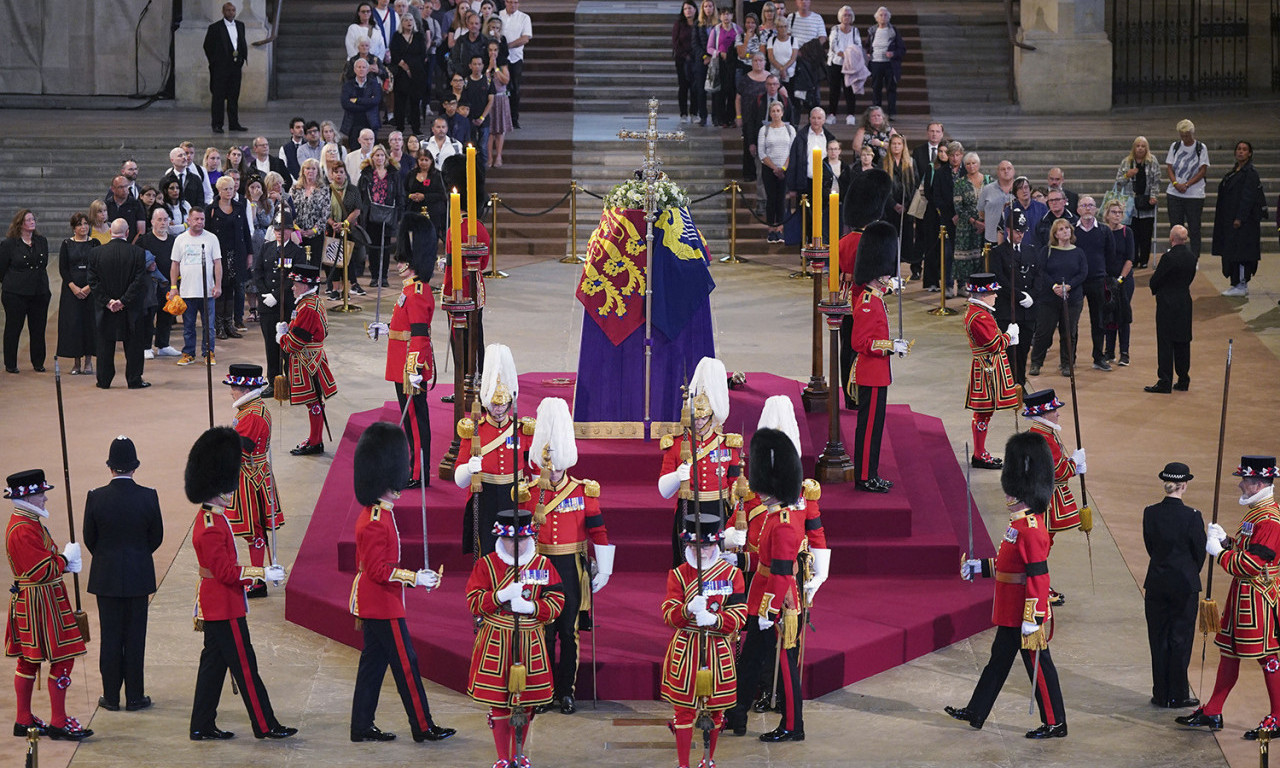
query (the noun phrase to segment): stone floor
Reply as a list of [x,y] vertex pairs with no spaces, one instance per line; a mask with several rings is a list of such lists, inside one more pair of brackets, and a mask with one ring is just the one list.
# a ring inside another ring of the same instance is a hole
[[[924,766],[961,764],[1078,766],[1253,765],[1256,749],[1238,738],[1266,712],[1260,674],[1247,668],[1226,711],[1228,729],[1217,735],[1177,730],[1170,711],[1152,709],[1140,589],[1146,562],[1140,535],[1141,508],[1161,497],[1155,474],[1166,460],[1185,460],[1197,476],[1187,500],[1209,513],[1226,338],[1236,339],[1225,466],[1246,452],[1276,452],[1273,429],[1252,405],[1274,396],[1280,338],[1280,278],[1265,262],[1248,301],[1217,296],[1225,286],[1213,258],[1207,256],[1193,287],[1197,319],[1192,391],[1176,397],[1145,395],[1140,388],[1154,380],[1153,308],[1144,273],[1139,275],[1131,366],[1108,374],[1084,369],[1078,380],[1081,426],[1090,455],[1089,487],[1099,523],[1088,541],[1079,533],[1059,537],[1052,568],[1055,582],[1068,596],[1054,641],[1072,732],[1067,740],[1036,744],[1020,736],[1037,722],[1027,711],[1029,686],[1016,669],[985,729],[976,733],[941,714],[941,706],[964,703],[986,658],[990,630],[806,705],[808,741],[771,748],[752,739],[724,739],[720,765],[783,766]],[[96,390],[88,378],[63,376],[75,510],[88,489],[107,480],[102,464],[110,438],[125,432],[137,441],[142,463],[137,480],[158,487],[169,532],[156,560],[162,581],[152,607],[147,677],[155,708],[139,713],[97,711],[96,645],[77,667],[69,705],[98,735],[78,746],[42,741],[43,764],[141,768],[177,764],[351,766],[368,764],[478,766],[493,762],[483,711],[461,695],[428,686],[435,716],[460,734],[444,744],[351,745],[345,738],[357,653],[283,621],[283,589],[254,604],[250,623],[266,683],[281,721],[302,728],[297,738],[276,744],[252,740],[240,705],[226,690],[220,726],[240,733],[226,744],[192,744],[185,735],[200,639],[189,623],[197,567],[188,541],[192,512],[179,487],[186,450],[208,420],[204,371],[149,362],[145,377],[156,386],[144,392]],[[728,368],[808,377],[809,284],[785,278],[792,265],[765,259],[742,265],[714,264],[717,344]],[[488,339],[511,345],[522,370],[573,370],[581,317],[573,298],[576,269],[550,261],[505,263],[511,279],[489,283]],[[633,767],[673,765],[666,707],[654,702],[602,702],[598,710],[540,718],[529,750],[538,766],[572,765],[592,759]],[[905,295],[905,335],[918,341],[911,356],[896,364],[891,400],[943,418],[958,456],[970,432],[961,400],[969,358],[959,318],[935,318],[924,312],[938,301],[911,285]],[[52,373],[36,374],[20,356],[21,374],[0,381],[9,406],[0,436],[0,465],[7,471],[43,465],[54,480],[51,528],[58,542],[68,538]],[[335,428],[351,413],[377,406],[393,394],[381,377],[383,348],[362,333],[373,316],[372,295],[360,315],[331,315],[330,355],[341,390],[328,411]],[[78,128],[122,136],[150,133],[202,136],[204,115],[166,108],[138,113],[0,112],[0,134],[54,135],[72,117]],[[275,408],[276,470],[288,522],[279,539],[283,563],[292,561],[331,457],[295,459],[286,452],[306,431],[300,410]],[[1170,134],[1167,110],[1148,116],[1126,115],[1055,127],[1066,139],[1095,128],[1109,136]],[[996,472],[974,474],[974,492],[992,536],[1005,528]],[[1270,129],[1274,104],[1245,115],[1191,114],[1215,130]],[[252,335],[218,345],[218,379],[229,362],[261,359],[261,347]],[[393,687],[387,680],[380,722],[387,729],[407,732]],[[974,121],[989,130],[1029,133],[1045,129],[1043,121]],[[1239,520],[1233,484],[1223,482],[1220,517],[1229,530]],[[288,113],[269,111],[245,115],[251,127],[285,125]],[[1005,413],[992,424],[993,448],[1014,431],[1016,419]],[[230,399],[215,382],[216,421],[230,422]],[[13,738],[0,744],[0,761],[16,765],[22,743]],[[1038,380],[1069,400],[1069,382],[1055,375]],[[1217,654],[1208,648],[1203,686],[1212,686]],[[529,132],[556,130],[554,119],[532,120]],[[1202,692],[1198,639],[1191,684]],[[161,168],[162,158],[145,158],[144,177]],[[47,713],[46,692],[36,692],[37,713]],[[50,222],[47,234],[55,242],[66,234]],[[2,692],[0,711],[12,710],[11,694]],[[1221,601],[1225,581],[1218,573],[1214,590]],[[444,319],[436,317],[435,337],[444,338]],[[773,727],[757,715],[752,732]]]

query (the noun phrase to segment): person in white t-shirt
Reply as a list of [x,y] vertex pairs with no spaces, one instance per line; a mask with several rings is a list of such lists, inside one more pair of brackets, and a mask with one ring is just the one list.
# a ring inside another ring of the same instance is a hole
[[1181,224],[1187,228],[1189,239],[1188,244],[1197,258],[1200,254],[1201,244],[1201,223],[1205,194],[1205,179],[1210,162],[1206,146],[1196,139],[1195,127],[1191,120],[1183,119],[1176,126],[1180,141],[1172,143],[1165,162],[1166,173],[1170,182],[1166,191],[1169,226]]
[[169,295],[179,294],[188,305],[183,317],[184,329],[184,342],[183,353],[176,365],[185,366],[195,362],[195,330],[197,313],[201,315],[203,340],[202,353],[213,365],[214,337],[214,304],[221,292],[222,267],[220,245],[216,236],[205,230],[205,210],[195,205],[187,214],[187,230],[174,238],[170,279],[172,287]]
[[531,20],[527,13],[520,11],[520,0],[507,0],[505,9],[498,14],[502,22],[503,35],[506,40],[508,48],[508,68],[510,79],[507,87],[509,106],[513,128],[519,129],[520,103],[521,88],[524,65],[524,46],[532,39],[533,33]]

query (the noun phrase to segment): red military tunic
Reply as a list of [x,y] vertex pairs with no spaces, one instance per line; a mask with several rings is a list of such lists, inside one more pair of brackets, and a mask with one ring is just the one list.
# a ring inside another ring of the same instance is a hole
[[[452,229],[448,228],[445,235],[445,246],[446,264],[443,281],[442,294],[443,298],[451,298],[454,290],[452,283]],[[485,304],[485,284],[484,271],[489,265],[489,253],[487,249],[485,255],[481,260],[476,280],[478,289],[478,295],[477,306],[482,308]],[[490,246],[490,235],[482,222],[477,221],[477,242],[486,246]],[[462,285],[462,295],[465,300],[471,297],[470,280],[466,278],[466,272],[464,267]],[[462,220],[462,241],[465,248],[467,242],[469,229],[467,223],[468,219],[464,216]]]
[[463,442],[454,466],[467,463],[471,457],[469,441],[478,434],[482,463],[481,482],[493,484],[511,484],[517,467],[523,474],[528,468],[525,456],[536,422],[532,417],[521,418],[519,430],[513,429],[515,422],[509,418],[504,426],[499,426],[487,412],[477,425],[470,417],[458,421],[457,430]]
[[407,280],[392,312],[389,327],[385,380],[402,384],[407,392],[410,388],[409,376],[414,373],[422,375],[424,388],[434,377],[434,358],[430,333],[435,301],[430,286],[418,279]]
[[515,622],[509,603],[499,603],[495,594],[515,580],[514,566],[504,562],[497,551],[477,560],[465,588],[469,610],[483,620],[473,646],[467,692],[475,701],[499,707],[534,706],[550,702],[553,694],[553,679],[545,644],[543,625],[552,622],[564,608],[564,597],[557,571],[546,557],[537,554],[521,556],[520,575],[524,598],[535,603],[535,614],[519,616],[521,649],[520,657],[527,671],[526,689],[516,703],[506,689]]
[[1018,403],[1017,389],[1007,354],[1010,339],[1007,334],[1000,332],[992,311],[984,304],[970,300],[964,320],[972,357],[968,391],[966,397],[966,408],[977,411],[988,412],[1016,407]]
[[349,610],[356,617],[374,619],[397,619],[405,617],[404,590],[406,586],[413,587],[416,581],[416,572],[399,567],[400,555],[400,541],[393,513],[394,503],[380,500],[376,505],[364,507],[358,518],[355,529],[358,565],[358,570],[352,585],[349,601]]
[[1248,506],[1239,531],[1226,550],[1218,556],[1217,562],[1232,579],[1215,644],[1227,655],[1243,658],[1261,658],[1280,652],[1280,619],[1276,616],[1280,607],[1280,591],[1277,587],[1277,553],[1280,549],[1280,511],[1273,496]]
[[851,347],[857,353],[849,380],[850,389],[856,391],[857,386],[871,386],[884,387],[890,385],[892,381],[890,360],[893,353],[893,341],[889,332],[888,314],[883,298],[883,294],[876,286],[870,285],[865,287],[853,306],[853,318],[851,336]]
[[662,604],[663,621],[676,630],[665,654],[660,687],[661,698],[675,706],[692,708],[696,706],[695,687],[696,671],[703,666],[712,672],[712,693],[706,703],[710,710],[724,710],[733,706],[736,700],[737,677],[732,636],[747,624],[743,573],[737,568],[719,559],[704,565],[702,594],[706,596],[708,610],[718,615],[719,622],[701,632],[694,616],[685,610],[687,603],[698,594],[698,570],[686,562],[668,573],[666,597]]
[[1068,486],[1069,480],[1076,476],[1075,462],[1067,456],[1056,430],[1036,421],[1032,420],[1028,431],[1041,435],[1048,445],[1054,462],[1055,490],[1046,517],[1047,528],[1051,534],[1079,527],[1081,523],[1078,508],[1072,492]]
[[55,662],[86,654],[86,647],[68,600],[62,577],[68,563],[60,553],[38,514],[25,510],[15,509],[8,524],[6,534],[6,553],[17,586],[11,597],[6,630],[6,655],[37,663],[44,661]]
[[[695,441],[697,448],[693,453],[693,465],[690,476],[690,487],[698,501],[728,500],[733,484],[741,473],[742,436],[734,433],[723,433],[713,429],[705,435],[699,435]],[[681,462],[681,449],[685,436],[681,435],[663,435],[659,445],[664,452],[661,475],[674,472]]]
[[[793,509],[804,514],[790,515],[790,522],[809,549],[824,549],[828,547],[822,522],[818,501],[821,495],[820,483],[811,479],[805,479],[801,498]],[[759,546],[767,516],[767,507],[757,494],[748,487],[746,496],[742,499],[735,521],[735,527],[746,530],[746,541],[742,550],[744,571],[759,564]]]
[[192,544],[198,560],[200,580],[194,610],[194,618],[199,629],[203,621],[233,620],[247,615],[247,600],[245,588],[264,577],[264,568],[238,565],[234,536],[226,517],[210,505],[202,505],[192,529]]
[[996,557],[983,560],[983,575],[996,579],[993,607],[993,623],[998,626],[1020,627],[1023,621],[1047,622],[1052,614],[1048,601],[1049,581],[1047,559],[1051,545],[1049,534],[1041,520],[1035,515],[1023,511],[1014,513],[1002,539]]
[[259,396],[240,406],[232,425],[238,434],[252,442],[252,448],[243,452],[238,487],[232,502],[224,511],[233,534],[255,541],[263,539],[266,530],[279,528],[283,523],[283,516],[268,456],[271,437],[271,417],[263,399]]
[[804,511],[793,507],[770,507],[766,513],[758,545],[759,562],[752,580],[747,602],[748,615],[767,618],[777,623],[784,607],[796,610],[800,608],[796,575],[797,560],[804,537],[803,528]]
[[546,519],[537,530],[537,549],[540,555],[586,554],[588,537],[595,545],[609,545],[607,531],[599,502],[600,488],[596,481],[573,478],[566,474],[559,485],[549,490],[543,490],[534,485],[527,486],[531,496],[519,506],[533,513],[541,499]]
[[287,355],[291,404],[309,404],[322,401],[336,394],[337,388],[323,346],[327,333],[327,315],[317,293],[313,292],[300,299],[295,307],[288,330],[280,342],[280,347]]
[[838,244],[838,268],[840,275],[840,281],[847,284],[852,282],[852,277],[855,270],[857,248],[863,233],[859,230],[853,230],[839,239]]

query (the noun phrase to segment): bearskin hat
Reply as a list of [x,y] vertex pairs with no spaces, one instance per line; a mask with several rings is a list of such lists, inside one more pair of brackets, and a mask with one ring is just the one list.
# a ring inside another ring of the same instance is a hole
[[401,491],[410,479],[410,460],[407,440],[402,429],[396,425],[388,422],[374,422],[361,434],[355,450],[353,462],[353,485],[356,498],[359,503],[367,506],[375,504],[383,494],[390,490]]
[[402,217],[398,231],[396,251],[396,260],[407,263],[421,281],[426,282],[430,281],[434,275],[438,249],[438,233],[429,216],[413,211],[406,211]]
[[873,222],[881,219],[890,196],[892,185],[892,180],[888,173],[881,169],[873,168],[854,177],[845,196],[844,211],[846,223],[854,229],[863,229]]
[[860,285],[866,285],[883,276],[896,275],[898,268],[898,234],[893,225],[883,221],[877,221],[868,225],[864,230],[859,241],[855,259],[854,282]]
[[1027,504],[1033,513],[1043,513],[1048,508],[1054,489],[1054,475],[1052,455],[1044,439],[1028,431],[1010,436],[1006,444],[1003,468],[1001,474],[1001,486],[1007,496],[1015,498]]
[[194,504],[202,504],[222,494],[230,494],[237,489],[241,465],[242,447],[242,437],[231,427],[215,427],[205,431],[196,441],[190,450],[184,474],[184,490],[189,501]]
[[797,502],[802,491],[803,472],[799,455],[790,438],[782,430],[767,428],[755,431],[750,444],[750,481],[752,489],[758,493],[773,496],[783,504],[789,506]]

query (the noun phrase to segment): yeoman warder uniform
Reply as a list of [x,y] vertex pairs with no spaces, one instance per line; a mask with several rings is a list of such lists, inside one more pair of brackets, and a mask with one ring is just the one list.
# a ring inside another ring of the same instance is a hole
[[[270,462],[271,414],[262,395],[267,384],[262,367],[254,364],[232,364],[223,383],[242,395],[235,401],[236,415],[231,425],[244,440],[238,487],[230,505],[225,509],[225,515],[234,535],[247,541],[251,565],[259,567],[264,566],[268,532],[283,526],[283,516]],[[260,582],[248,591],[249,598],[264,597],[268,594],[265,582]]]

